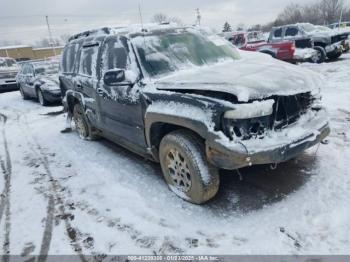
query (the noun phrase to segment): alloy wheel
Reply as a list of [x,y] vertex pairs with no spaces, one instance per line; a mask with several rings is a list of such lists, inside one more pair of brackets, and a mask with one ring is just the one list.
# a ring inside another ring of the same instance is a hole
[[174,184],[177,189],[183,192],[187,192],[190,190],[192,183],[191,178],[191,174],[186,160],[177,149],[173,149],[168,152],[168,153],[166,157],[166,163],[168,171],[169,174]]

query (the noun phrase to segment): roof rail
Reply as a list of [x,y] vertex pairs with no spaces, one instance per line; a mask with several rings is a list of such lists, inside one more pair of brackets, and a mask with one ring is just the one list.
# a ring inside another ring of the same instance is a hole
[[108,27],[105,27],[103,28],[92,30],[85,31],[81,33],[79,33],[74,35],[69,38],[68,42],[70,42],[77,39],[85,37],[97,35],[102,34],[110,34],[112,29]]

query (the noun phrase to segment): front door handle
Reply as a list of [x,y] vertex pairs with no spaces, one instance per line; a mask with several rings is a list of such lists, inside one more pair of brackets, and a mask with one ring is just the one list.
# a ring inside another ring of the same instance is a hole
[[82,89],[83,88],[81,84],[77,84],[77,86],[76,84],[77,88]]

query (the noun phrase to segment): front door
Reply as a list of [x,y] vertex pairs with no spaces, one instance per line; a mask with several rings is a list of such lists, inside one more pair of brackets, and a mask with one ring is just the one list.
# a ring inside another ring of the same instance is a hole
[[100,115],[103,125],[103,129],[127,144],[131,144],[141,149],[146,149],[146,144],[144,130],[143,114],[140,96],[140,87],[136,84],[132,86],[109,86],[104,84],[103,77],[105,72],[112,69],[125,69],[127,78],[131,74],[135,75],[139,74],[136,63],[133,51],[129,49],[127,39],[123,37],[112,36],[107,38],[102,48],[101,63],[101,71],[100,73],[101,79],[98,84],[97,92],[98,96],[98,103],[100,111]]

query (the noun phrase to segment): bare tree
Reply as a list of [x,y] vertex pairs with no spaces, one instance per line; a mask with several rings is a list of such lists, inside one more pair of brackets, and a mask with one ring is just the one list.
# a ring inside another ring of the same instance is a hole
[[166,22],[170,22],[168,16],[166,14],[160,13],[156,13],[152,18],[152,22],[158,23],[160,24]]
[[324,24],[327,24],[339,21],[341,13],[345,6],[344,5],[344,0],[321,0],[319,4],[320,12]]
[[181,19],[177,17],[171,17],[163,13],[157,13],[152,17],[151,22],[152,22],[160,24],[165,23],[171,23],[169,22],[175,23],[181,25],[183,25],[183,23]]
[[277,20],[283,21],[283,23],[288,24],[290,24],[300,22],[304,22],[303,12],[303,8],[301,5],[293,3],[292,3],[285,7],[285,8],[282,12],[278,17]]

